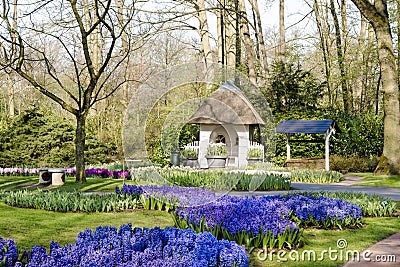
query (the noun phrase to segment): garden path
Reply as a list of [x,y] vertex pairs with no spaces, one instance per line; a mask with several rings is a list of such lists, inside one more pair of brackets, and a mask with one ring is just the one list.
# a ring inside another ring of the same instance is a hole
[[373,187],[371,186],[351,186],[363,179],[361,177],[351,176],[346,176],[343,182],[337,183],[325,184],[305,183],[291,182],[291,190],[273,191],[259,191],[251,192],[247,191],[241,192],[230,192],[229,195],[252,195],[256,196],[265,195],[275,195],[289,193],[309,191],[320,191],[341,192],[345,191],[352,192],[358,192],[371,194],[375,194],[380,196],[385,197],[398,201],[400,201],[400,188]]
[[400,232],[399,232],[371,246],[362,252],[360,252],[360,256],[359,260],[347,262],[343,267],[357,267],[370,266],[377,267],[396,266],[400,266]]

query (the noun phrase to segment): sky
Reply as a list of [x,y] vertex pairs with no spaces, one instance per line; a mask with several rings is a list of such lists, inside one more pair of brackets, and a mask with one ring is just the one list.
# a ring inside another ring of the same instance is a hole
[[[301,20],[311,9],[306,5],[304,0],[285,0],[285,28]],[[261,3],[266,1],[259,1],[260,7],[260,12],[263,12],[265,16],[261,19],[264,19],[263,22],[268,27],[276,27],[278,30],[279,24],[279,0],[274,0],[270,6],[262,5]],[[306,22],[301,22],[303,23],[298,24],[299,26],[306,25]]]
[[[310,14],[305,20],[304,18],[312,9],[306,4],[304,0],[285,0],[285,22],[286,34],[287,42],[290,37],[292,32],[298,30],[301,34],[303,30],[304,30],[311,34],[311,33],[315,32],[315,24],[313,19]],[[271,2],[271,0],[258,0],[262,23],[264,32],[271,33],[272,35],[279,32],[279,0],[273,0],[272,3],[267,4],[266,2]],[[213,36],[216,36],[216,20],[215,16],[208,15],[209,24],[210,30]]]

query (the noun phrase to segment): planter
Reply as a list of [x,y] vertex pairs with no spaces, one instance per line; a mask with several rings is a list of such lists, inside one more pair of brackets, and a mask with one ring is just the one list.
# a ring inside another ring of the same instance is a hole
[[178,152],[171,152],[170,157],[170,162],[171,166],[179,166],[180,164],[180,153]]
[[48,170],[51,175],[51,179],[52,185],[63,185],[65,182],[66,169],[62,168],[51,168]]
[[196,158],[182,158],[183,167],[184,166],[196,168],[198,168],[198,159]]
[[51,173],[49,173],[49,169],[47,168],[42,168],[40,169],[39,170],[39,184],[50,184],[51,182]]
[[247,158],[248,165],[250,165],[258,163],[263,162],[263,159],[261,158]]
[[225,168],[227,156],[206,156],[207,162],[209,168]]

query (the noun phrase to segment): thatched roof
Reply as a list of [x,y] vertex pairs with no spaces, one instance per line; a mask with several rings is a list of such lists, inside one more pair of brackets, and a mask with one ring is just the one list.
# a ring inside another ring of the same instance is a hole
[[234,85],[231,81],[227,81],[215,91],[207,98],[204,101],[196,112],[191,117],[188,122],[196,124],[233,124],[238,125],[265,124],[262,118],[239,88]]

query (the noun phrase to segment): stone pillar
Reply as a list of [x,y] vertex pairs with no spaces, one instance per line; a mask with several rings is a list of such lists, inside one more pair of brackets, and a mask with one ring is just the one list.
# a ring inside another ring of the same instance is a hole
[[243,167],[247,166],[247,154],[249,147],[249,126],[247,125],[241,125],[236,127],[237,131],[238,139],[239,143],[238,150],[238,167]]
[[199,151],[198,159],[199,163],[199,167],[205,169],[203,168],[208,168],[207,160],[205,157],[207,153],[207,148],[210,142],[210,136],[212,132],[215,127],[215,125],[206,125],[200,124]]

